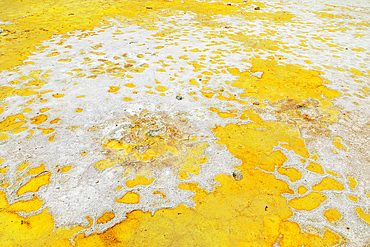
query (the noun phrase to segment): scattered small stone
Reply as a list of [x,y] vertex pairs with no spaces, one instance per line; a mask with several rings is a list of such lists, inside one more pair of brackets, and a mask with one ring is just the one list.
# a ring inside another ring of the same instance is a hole
[[2,34],[3,33],[3,29],[0,29],[0,34]]
[[243,176],[241,172],[239,171],[234,171],[232,175],[233,175],[233,176],[236,181],[241,181],[239,180],[243,179]]
[[176,96],[177,101],[178,100],[182,100],[184,98],[181,96]]
[[146,9],[152,9],[152,7],[146,7]]
[[253,9],[255,10],[260,10],[260,6],[259,8],[258,6]]
[[232,4],[230,3],[226,4],[229,6],[232,6]]

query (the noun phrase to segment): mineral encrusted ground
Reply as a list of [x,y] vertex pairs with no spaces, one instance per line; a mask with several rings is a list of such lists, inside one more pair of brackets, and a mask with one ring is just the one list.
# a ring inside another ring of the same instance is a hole
[[41,2],[12,0],[0,3],[0,184],[0,246],[300,246],[369,246],[370,233],[369,134],[370,54],[370,4],[365,1],[220,1],[57,1],[48,0]]

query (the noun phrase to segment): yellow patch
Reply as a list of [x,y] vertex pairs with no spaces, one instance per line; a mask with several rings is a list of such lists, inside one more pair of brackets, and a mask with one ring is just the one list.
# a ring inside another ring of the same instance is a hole
[[46,121],[48,120],[46,119],[48,119],[46,115],[42,114],[40,115],[39,115],[35,117],[30,119],[32,121],[31,124],[34,124],[38,125]]
[[110,85],[110,89],[107,91],[113,93],[113,92],[117,92],[120,88],[121,87],[111,86]]
[[127,192],[122,198],[118,199],[116,199],[116,202],[121,203],[131,204],[135,204],[139,203],[140,199],[140,195],[136,193],[132,192]]
[[43,203],[38,197],[34,195],[32,199],[27,201],[19,201],[9,206],[7,210],[13,212],[18,212],[23,211],[27,213],[31,213],[33,211],[40,209]]
[[168,90],[166,87],[162,86],[157,86],[155,89],[160,92],[164,92]]
[[325,174],[324,170],[323,170],[321,165],[314,162],[309,162],[309,166],[306,169],[313,172],[321,174]]
[[51,95],[55,98],[60,98],[65,96],[65,94],[60,94],[59,93]]
[[7,140],[9,137],[7,133],[5,132],[0,132],[0,140]]
[[320,206],[322,202],[323,202],[328,198],[324,195],[316,192],[313,192],[303,197],[291,199],[288,204],[293,208],[297,210],[305,210],[310,211]]
[[27,173],[30,175],[35,175],[39,174],[44,171],[45,171],[45,168],[44,163],[40,163],[42,164],[38,167],[29,169]]
[[39,190],[39,188],[45,185],[50,183],[50,179],[51,173],[49,172],[42,175],[38,176],[37,176],[33,178],[19,189],[16,194],[19,195],[21,195],[27,192],[35,192]]
[[353,189],[355,189],[357,185],[357,181],[353,178],[352,177],[348,177],[349,182],[350,182],[349,186]]
[[128,97],[124,97],[123,100],[126,101],[133,101],[133,99]]
[[370,213],[365,213],[362,208],[356,208],[356,211],[358,215],[359,215],[361,219],[365,221],[366,223],[370,225]]
[[309,190],[303,186],[300,186],[298,189],[298,193],[300,194],[304,194]]
[[342,218],[342,214],[336,209],[329,209],[325,211],[324,215],[329,222],[331,223],[336,221]]
[[9,116],[5,118],[6,119],[1,122],[0,123],[0,131],[12,131],[18,128],[27,122],[28,121],[22,121],[16,122],[16,119],[23,120],[26,118],[21,114],[16,114],[18,115]]
[[329,177],[325,178],[318,184],[313,186],[312,189],[316,191],[331,190],[344,190],[344,185],[341,183],[332,178],[327,178]]
[[102,216],[97,219],[97,224],[102,224],[106,223],[111,220],[115,217],[115,214],[111,212],[105,212]]
[[141,176],[140,175],[136,176],[133,180],[129,180],[126,182],[126,186],[129,188],[132,188],[138,185],[149,185],[156,179],[154,178],[150,178],[150,179],[144,176]]
[[124,85],[127,87],[132,88],[137,87],[132,83],[128,83]]
[[95,165],[95,167],[99,169],[100,170],[101,170],[114,166],[114,163],[111,162],[107,160],[102,160],[98,162]]
[[278,173],[287,176],[290,180],[291,182],[295,182],[301,179],[302,175],[302,173],[296,169],[294,168],[285,168],[279,167],[278,169]]

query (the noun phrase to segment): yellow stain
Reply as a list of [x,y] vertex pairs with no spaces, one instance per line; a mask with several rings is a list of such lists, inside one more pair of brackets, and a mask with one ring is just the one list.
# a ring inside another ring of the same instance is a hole
[[364,212],[362,208],[356,208],[356,211],[357,213],[363,221],[364,221],[368,224],[370,225],[370,214]]
[[42,132],[41,134],[48,134],[54,132],[54,129],[52,128],[44,129],[46,128],[36,128],[43,131]]
[[163,193],[164,192],[159,191],[154,191],[153,194],[157,194],[161,195],[164,200],[167,196]]
[[162,86],[157,86],[155,89],[160,92],[164,92],[168,90],[166,87]]
[[285,168],[279,167],[278,169],[278,173],[287,176],[290,180],[291,182],[295,182],[301,179],[302,175],[302,173],[296,169],[294,168]]
[[42,114],[40,115],[39,115],[35,117],[30,119],[32,121],[31,124],[34,124],[38,125],[46,121],[48,120],[46,119],[48,119],[46,115]]
[[55,98],[60,98],[65,96],[65,94],[60,94],[59,93],[51,95]]
[[48,136],[48,141],[54,141],[55,139],[56,134],[53,135],[52,134],[49,138]]
[[[34,246],[71,246],[69,239],[75,233],[84,228],[82,227],[76,227],[72,229],[62,228],[54,229],[54,221],[51,215],[47,213],[47,209],[39,214],[24,218],[13,211],[23,211],[28,212],[38,209],[42,203],[35,195],[30,201],[21,201],[9,206],[4,193],[0,191],[0,207],[3,209],[0,211],[1,231],[0,242],[2,246],[28,246],[31,239]],[[16,238],[14,238],[14,234],[16,234]],[[22,235],[17,233],[22,232]],[[43,234],[48,233],[47,236]]]
[[247,110],[242,112],[247,116],[248,116],[249,119],[254,122],[261,122],[263,121],[258,114],[256,114],[255,110],[251,109]]
[[[0,174],[2,174],[6,173],[6,172],[8,168],[9,167],[5,167],[0,169]],[[5,160],[1,159],[0,159],[1,162],[0,163],[1,163]]]
[[51,121],[50,120],[50,124],[54,124],[60,121],[62,119],[57,118],[55,119]]
[[95,165],[95,167],[99,169],[100,170],[101,170],[114,166],[114,163],[107,160],[100,160],[102,161],[98,161]]
[[8,211],[13,212],[18,212],[23,211],[27,213],[30,213],[37,210],[42,207],[43,202],[38,197],[34,195],[32,199],[27,201],[19,201],[15,203],[10,205],[7,209]]
[[115,214],[111,212],[105,212],[104,214],[97,219],[97,224],[102,224],[106,223],[111,220],[115,217]]
[[71,164],[70,166],[66,166],[58,169],[58,172],[65,172],[69,171],[72,167]]
[[53,53],[52,53],[46,56],[51,57],[56,56],[61,54],[59,52],[55,52]]
[[26,119],[25,118],[22,114],[16,114],[18,115],[14,115],[6,117],[1,123],[0,121],[0,131],[12,131],[20,127],[28,121],[20,121],[16,122],[17,119],[22,120]]
[[211,92],[200,91],[204,97],[208,98],[212,98],[215,93]]
[[127,87],[132,88],[137,87],[132,83],[128,83],[124,85]]
[[364,74],[360,71],[354,68],[351,68],[350,70],[353,74],[361,76],[364,76]]
[[23,131],[28,129],[28,127],[21,127],[23,128],[19,128],[11,132],[12,133],[14,134],[19,133]]
[[333,176],[340,177],[338,174],[328,170],[326,170],[327,173]]
[[328,198],[324,195],[316,192],[313,192],[303,197],[291,199],[288,204],[293,208],[297,210],[305,210],[310,211],[320,206],[320,204],[326,200]]
[[[299,132],[288,125],[283,123],[265,122],[260,123],[251,123],[244,125],[230,124],[225,127],[217,126],[214,130],[216,133],[216,137],[221,138],[221,140],[217,142],[222,145],[226,144],[226,141],[230,141],[238,137],[238,145],[233,145],[228,148],[230,152],[235,153],[236,157],[247,163],[252,167],[256,166],[264,170],[273,172],[275,170],[275,166],[282,166],[287,159],[287,157],[279,150],[273,152],[273,146],[278,146],[280,142],[286,142],[292,145],[294,152],[308,159],[309,155],[308,151],[305,147],[304,140],[300,138]],[[248,139],[244,137],[248,135]]]
[[349,194],[348,198],[353,201],[358,201],[358,198],[354,196],[350,195]]
[[190,79],[189,84],[192,85],[199,86],[199,83],[194,79]]
[[32,78],[37,79],[40,75],[42,71],[43,70],[33,70],[29,72],[29,76]]
[[30,164],[31,163],[25,162],[23,163],[18,167],[17,171],[21,171],[27,168]]
[[40,173],[45,171],[45,168],[44,163],[41,163],[39,167],[29,169],[27,173],[30,175],[35,175],[40,174]]
[[51,109],[49,108],[43,108],[39,110],[42,114],[43,113]]
[[342,218],[342,214],[336,209],[329,209],[325,211],[324,215],[327,220],[331,223],[337,221]]
[[134,178],[134,179],[126,181],[126,185],[128,188],[132,188],[139,185],[149,185],[156,179],[154,178],[150,178],[150,179],[144,176],[138,175]]
[[139,203],[140,199],[140,195],[134,192],[127,192],[122,198],[118,199],[116,199],[116,202],[121,203],[131,204],[135,204]]
[[278,65],[277,61],[263,60],[265,59],[252,58],[251,62],[252,64],[251,73],[264,71],[261,78],[254,77],[250,77],[251,72],[241,72],[237,69],[232,70],[231,73],[240,77],[231,85],[245,89],[245,93],[241,97],[253,97],[264,100],[267,99],[273,101],[286,98],[291,98],[298,101],[301,101],[311,97],[319,100],[322,105],[321,109],[333,115],[337,115],[339,112],[327,107],[330,103],[322,98],[322,94],[328,99],[333,99],[341,95],[338,91],[331,90],[324,86],[324,81],[319,77],[320,72],[312,70],[307,70],[298,65]]
[[327,178],[329,177],[325,178],[320,182],[320,183],[313,186],[312,189],[316,191],[331,190],[344,190],[344,185],[341,183],[332,178]]
[[313,162],[309,162],[309,167],[308,165],[306,169],[313,172],[321,174],[325,174],[325,173],[321,165],[317,163]]
[[333,141],[334,146],[339,149],[342,149],[348,152],[350,150],[346,148],[342,143],[335,141]]
[[340,236],[332,231],[328,229],[325,229],[324,232],[324,244],[327,246],[338,246],[340,244],[344,243],[344,239]]
[[121,87],[111,86],[110,85],[110,89],[107,91],[113,93],[113,92],[117,92],[120,88]]
[[0,132],[0,140],[5,140],[9,139],[9,137],[7,133],[5,132]]
[[37,176],[33,178],[19,189],[16,194],[19,195],[21,195],[27,192],[35,192],[39,190],[39,188],[45,185],[50,183],[49,178],[50,180],[51,173],[49,172],[42,175],[38,176]]
[[353,189],[355,189],[357,185],[357,181],[353,178],[351,177],[347,177],[350,183],[349,186]]
[[300,194],[304,194],[309,190],[303,186],[300,186],[298,189],[298,193]]

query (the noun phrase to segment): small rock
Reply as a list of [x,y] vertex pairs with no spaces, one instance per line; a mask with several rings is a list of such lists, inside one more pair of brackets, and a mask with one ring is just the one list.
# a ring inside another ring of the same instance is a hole
[[177,101],[178,100],[182,100],[184,98],[181,96],[176,96]]
[[259,8],[258,6],[253,9],[255,10],[260,10],[260,6]]
[[239,180],[243,179],[243,176],[241,172],[239,171],[234,171],[232,175],[233,175],[233,176],[236,181],[241,181]]

